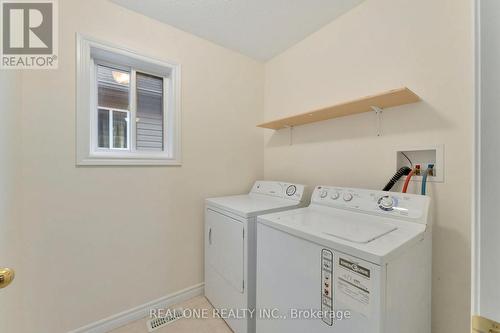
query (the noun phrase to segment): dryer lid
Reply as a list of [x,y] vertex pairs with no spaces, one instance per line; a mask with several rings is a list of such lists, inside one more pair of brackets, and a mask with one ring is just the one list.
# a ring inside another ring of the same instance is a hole
[[206,199],[207,205],[223,210],[227,211],[242,217],[247,218],[263,214],[275,212],[287,209],[295,208],[300,206],[300,202],[271,197],[263,195],[245,194],[247,195],[241,195]]
[[206,199],[207,205],[223,210],[225,210],[242,217],[247,218],[268,213],[295,208],[301,206],[304,196],[305,185],[271,181],[256,181],[249,194],[211,198]]

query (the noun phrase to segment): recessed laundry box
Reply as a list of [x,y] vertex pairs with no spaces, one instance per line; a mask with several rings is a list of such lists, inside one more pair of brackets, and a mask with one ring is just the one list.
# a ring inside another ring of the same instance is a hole
[[429,197],[416,195],[356,189],[319,186],[314,191],[309,207],[259,216],[257,226],[257,293],[256,298],[257,312],[256,331],[260,333],[301,333],[305,332],[356,333],[431,333],[431,224],[429,220]]
[[304,196],[304,185],[267,181],[257,181],[248,194],[207,199],[205,213],[205,295],[235,333],[255,333],[255,282],[256,260],[256,219],[258,215],[298,208],[302,205]]

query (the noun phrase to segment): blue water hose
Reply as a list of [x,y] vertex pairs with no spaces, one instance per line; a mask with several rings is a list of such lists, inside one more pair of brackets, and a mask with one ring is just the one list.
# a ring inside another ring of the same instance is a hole
[[432,172],[434,166],[433,164],[429,164],[427,169],[425,171],[422,180],[421,194],[424,195],[426,195],[426,191],[427,179],[428,175]]

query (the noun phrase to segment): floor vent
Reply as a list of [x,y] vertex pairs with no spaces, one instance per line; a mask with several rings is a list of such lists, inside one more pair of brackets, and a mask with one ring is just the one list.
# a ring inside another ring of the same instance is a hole
[[183,317],[183,310],[181,309],[176,309],[172,310],[169,310],[169,312],[166,316],[159,318],[153,318],[147,321],[147,327],[149,332],[152,332],[165,326],[176,321],[177,320]]

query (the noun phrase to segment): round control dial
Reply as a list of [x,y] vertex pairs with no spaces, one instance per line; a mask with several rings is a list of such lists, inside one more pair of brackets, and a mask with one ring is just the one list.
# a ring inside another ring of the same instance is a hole
[[347,202],[351,201],[353,199],[353,195],[350,193],[345,193],[343,196],[343,200]]
[[336,192],[332,193],[330,197],[332,200],[336,200],[340,197],[340,193],[339,192]]
[[385,211],[392,211],[394,207],[396,204],[396,202],[394,198],[390,196],[384,196],[380,198],[379,198],[378,202],[379,208]]
[[288,186],[286,190],[286,194],[289,196],[293,196],[296,193],[297,189],[295,185],[291,185],[289,186]]
[[320,197],[323,198],[327,197],[328,193],[328,191],[326,190],[322,190],[320,193]]

